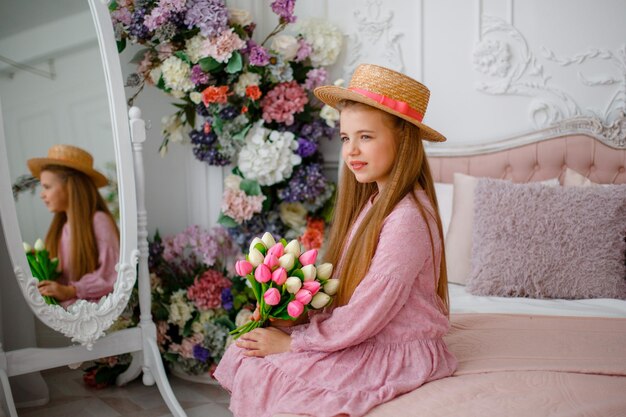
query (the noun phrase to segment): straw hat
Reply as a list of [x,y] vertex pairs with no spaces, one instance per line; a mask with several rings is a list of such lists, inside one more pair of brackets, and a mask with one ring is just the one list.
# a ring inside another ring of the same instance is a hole
[[108,181],[104,175],[93,169],[93,158],[90,153],[80,148],[69,145],[58,144],[53,146],[49,149],[47,158],[35,158],[27,160],[27,164],[33,176],[39,178],[43,168],[50,165],[62,166],[72,168],[85,174],[92,179],[97,188],[107,185]]
[[442,142],[447,139],[435,130],[422,123],[428,103],[430,92],[426,86],[403,74],[380,66],[369,64],[362,64],[357,67],[347,88],[335,86],[321,86],[314,90],[315,96],[331,107],[336,108],[338,102],[342,100],[350,100],[366,104],[392,114],[405,120],[420,128],[421,139],[438,142]]

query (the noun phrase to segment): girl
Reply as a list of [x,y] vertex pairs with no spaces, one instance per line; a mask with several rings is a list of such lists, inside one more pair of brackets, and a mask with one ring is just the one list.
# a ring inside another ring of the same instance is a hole
[[270,417],[277,413],[288,413],[327,417],[342,415],[361,416],[377,405],[416,388],[426,382],[451,375],[456,368],[456,361],[446,348],[442,338],[449,328],[447,283],[442,241],[442,230],[431,176],[421,140],[444,141],[444,137],[421,122],[428,102],[429,92],[422,84],[397,72],[374,65],[361,65],[356,69],[348,89],[334,86],[319,87],[314,94],[323,102],[340,110],[342,156],[347,168],[341,176],[338,197],[327,254],[328,261],[338,265],[335,277],[340,278],[340,286],[332,307],[310,315],[310,323],[282,329],[275,327],[255,330],[243,336],[227,350],[215,373],[217,380],[232,394],[230,408],[237,417]]
[[55,145],[49,149],[48,158],[37,158],[28,160],[28,166],[33,176],[39,178],[42,188],[40,196],[54,216],[45,239],[46,248],[52,257],[59,257],[62,275],[55,281],[41,281],[38,285],[39,292],[57,299],[63,307],[67,307],[78,299],[84,299],[95,302],[112,291],[117,275],[115,267],[119,257],[119,232],[114,220],[97,188],[107,185],[107,178],[93,168],[93,157],[87,152],[71,145]]

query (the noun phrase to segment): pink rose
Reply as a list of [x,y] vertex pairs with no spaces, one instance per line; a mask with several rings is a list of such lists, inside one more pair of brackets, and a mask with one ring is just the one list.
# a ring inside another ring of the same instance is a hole
[[281,296],[279,291],[275,288],[271,288],[266,291],[264,295],[264,299],[267,305],[274,306],[280,303]]
[[257,268],[254,274],[256,281],[263,283],[270,281],[272,276],[270,268],[266,265],[264,264],[260,264]]
[[309,290],[305,289],[301,289],[295,294],[295,299],[304,305],[306,305],[310,303],[313,296],[311,292]]
[[319,291],[321,286],[320,282],[316,281],[305,281],[302,286],[302,288],[308,290],[313,295],[314,295]]
[[296,318],[300,316],[303,313],[304,309],[304,305],[300,302],[296,300],[293,300],[288,304],[287,309],[289,316]]
[[316,249],[312,249],[308,251],[303,253],[299,258],[300,263],[304,266],[314,264],[316,260],[318,252]]
[[252,264],[250,262],[243,260],[239,260],[241,261],[237,261],[235,267],[236,271],[239,276],[244,277],[248,275],[248,274],[252,272],[253,268]]
[[272,281],[276,283],[278,285],[282,285],[286,282],[287,278],[287,271],[282,267],[277,268],[272,274]]

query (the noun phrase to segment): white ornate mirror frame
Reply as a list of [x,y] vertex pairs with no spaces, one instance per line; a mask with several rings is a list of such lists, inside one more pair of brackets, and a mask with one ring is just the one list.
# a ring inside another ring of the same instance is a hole
[[[79,300],[67,310],[46,304],[37,289],[37,280],[33,278],[24,253],[15,207],[12,196],[8,164],[4,160],[0,165],[0,210],[7,248],[14,267],[14,271],[28,304],[40,320],[81,344],[62,348],[28,348],[4,352],[0,343],[0,407],[9,417],[17,417],[8,378],[70,364],[129,352],[133,353],[133,361],[127,371],[118,377],[117,384],[121,385],[135,378],[143,371],[144,385],[157,385],[168,407],[175,417],[187,416],[173,394],[167,379],[156,342],[156,327],[151,318],[151,298],[148,265],[148,246],[144,197],[142,145],[145,140],[145,126],[138,108],[132,107],[128,121],[120,64],[106,0],[88,0],[96,28],[106,82],[110,109],[118,175],[121,239],[118,277],[113,292],[96,303]],[[137,269],[141,316],[139,326],[104,335],[106,330],[126,307],[134,285]],[[2,116],[0,111],[0,155],[3,159],[7,156]]]

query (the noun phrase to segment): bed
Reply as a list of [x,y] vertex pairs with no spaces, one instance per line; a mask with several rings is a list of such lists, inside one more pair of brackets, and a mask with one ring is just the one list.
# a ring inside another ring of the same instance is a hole
[[[476,295],[469,282],[449,283],[452,327],[445,341],[460,363],[453,376],[428,383],[417,389],[376,407],[368,413],[367,417],[504,416],[626,416],[626,299],[596,296],[579,299],[548,298],[540,291],[540,296],[483,295]],[[584,184],[626,184],[626,147],[623,139],[611,142],[597,135],[570,133],[555,129],[484,146],[429,148],[429,159],[435,182],[446,235],[446,252],[458,256],[448,245],[453,235],[457,194],[452,184],[463,175],[509,180],[514,184],[538,182],[561,189],[567,180],[580,187],[550,192],[585,193]],[[614,189],[596,185],[593,192],[611,196]],[[461,273],[477,276],[476,264]],[[626,267],[622,261],[622,279],[626,284]],[[475,220],[472,243],[477,243]],[[561,284],[556,292],[570,290]],[[626,208],[626,197],[620,204]],[[478,188],[474,200],[478,200]]]

